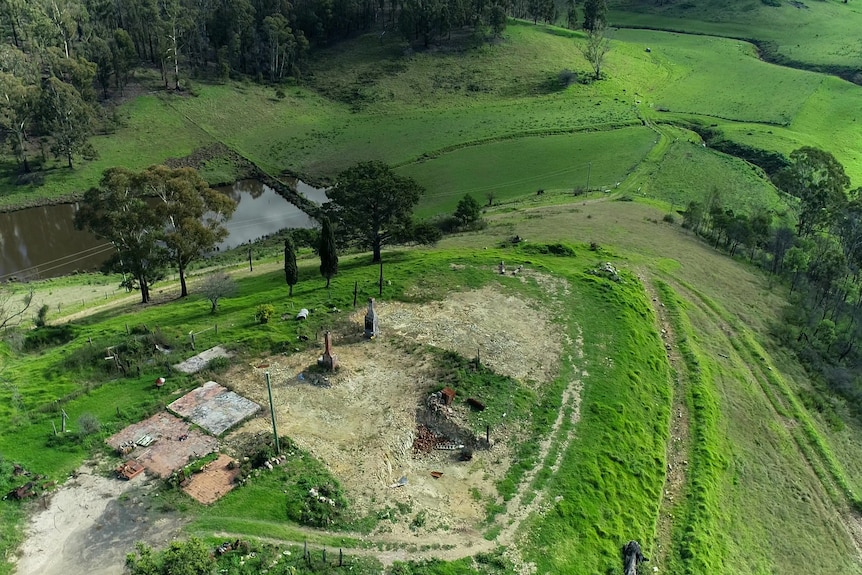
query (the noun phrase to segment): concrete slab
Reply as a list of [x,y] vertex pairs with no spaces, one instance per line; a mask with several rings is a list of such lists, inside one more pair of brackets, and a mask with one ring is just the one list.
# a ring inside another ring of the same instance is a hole
[[210,381],[201,387],[191,391],[168,405],[168,409],[177,414],[190,420],[204,429],[217,436],[256,413],[261,409],[260,405],[227,389],[216,382]]
[[196,355],[180,363],[173,366],[177,370],[187,374],[193,374],[198,372],[206,367],[210,360],[219,357],[231,358],[232,354],[220,346],[215,346]]
[[[140,463],[150,472],[165,478],[188,463],[190,459],[196,459],[213,452],[218,449],[218,440],[192,428],[190,424],[167,412],[160,412],[147,419],[129,426],[107,439],[106,443],[118,451],[124,445],[135,445],[127,457]],[[145,435],[154,440],[145,447],[134,444]]]

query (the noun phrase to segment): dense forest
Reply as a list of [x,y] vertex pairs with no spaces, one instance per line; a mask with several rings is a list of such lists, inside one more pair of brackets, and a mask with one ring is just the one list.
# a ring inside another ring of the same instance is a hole
[[[110,107],[98,104],[123,95],[138,67],[159,69],[165,90],[186,90],[190,78],[217,80],[242,77],[259,82],[277,83],[302,77],[310,50],[366,31],[400,35],[419,48],[466,33],[482,41],[496,37],[504,29],[508,15],[550,22],[559,18],[553,0],[519,0],[502,4],[493,0],[299,0],[293,3],[283,0],[0,0],[0,100],[0,127],[5,153],[26,183],[37,162],[45,162],[49,152],[73,169],[76,156],[86,158],[94,152],[87,142],[93,131],[109,131],[112,123]],[[570,2],[567,23],[576,24],[574,4]]]

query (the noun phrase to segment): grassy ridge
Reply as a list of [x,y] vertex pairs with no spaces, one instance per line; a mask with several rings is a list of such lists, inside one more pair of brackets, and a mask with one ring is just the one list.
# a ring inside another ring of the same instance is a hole
[[657,281],[656,286],[667,309],[677,336],[677,346],[683,358],[690,383],[686,400],[689,404],[691,416],[691,459],[687,468],[686,507],[683,519],[677,522],[674,536],[675,544],[672,550],[671,565],[678,564],[684,573],[698,574],[710,572],[723,572],[727,546],[726,535],[722,532],[721,509],[722,477],[728,463],[728,448],[720,433],[721,407],[711,371],[716,367],[697,347],[692,327],[685,314],[683,304],[670,286],[665,282]]
[[533,528],[529,555],[540,573],[596,573],[615,572],[620,568],[619,549],[629,539],[638,538],[647,553],[653,543],[656,517],[663,483],[670,400],[668,365],[654,327],[652,311],[637,280],[628,274],[620,283],[573,271],[566,274],[577,293],[570,298],[571,318],[583,329],[586,359],[581,408],[576,438],[566,453],[559,471],[548,483],[550,497],[558,501]]

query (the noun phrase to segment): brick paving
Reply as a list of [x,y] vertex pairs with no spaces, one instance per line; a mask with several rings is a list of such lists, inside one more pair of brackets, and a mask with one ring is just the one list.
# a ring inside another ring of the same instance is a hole
[[233,459],[223,453],[219,458],[208,465],[203,471],[192,476],[187,485],[182,488],[186,493],[203,504],[211,504],[223,496],[234,487],[234,480],[239,474],[239,469],[229,469],[229,464]]

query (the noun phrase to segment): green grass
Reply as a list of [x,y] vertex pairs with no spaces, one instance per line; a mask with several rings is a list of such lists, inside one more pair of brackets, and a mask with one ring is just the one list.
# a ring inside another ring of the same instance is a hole
[[213,142],[206,135],[198,130],[187,120],[164,104],[161,98],[151,95],[143,95],[122,106],[120,114],[123,118],[123,125],[114,134],[93,136],[90,141],[98,154],[98,159],[90,162],[79,160],[74,170],[70,170],[62,163],[47,173],[44,184],[38,187],[28,186],[14,186],[7,182],[0,190],[0,208],[32,203],[35,197],[55,201],[82,195],[89,188],[97,184],[104,170],[118,165],[131,169],[142,169],[150,165],[160,163],[170,157],[180,157],[190,154],[195,148]]
[[[596,573],[615,572],[620,566],[619,554],[622,545],[631,538],[639,539],[648,556],[654,541],[655,521],[663,482],[670,402],[668,365],[654,328],[652,312],[641,287],[634,277],[627,275],[618,283],[588,275],[579,276],[572,268],[568,273],[574,292],[569,303],[572,318],[583,330],[586,370],[577,436],[565,455],[559,472],[548,483],[551,497],[556,501],[542,519],[533,524],[528,554],[540,572],[563,573]],[[612,349],[612,362],[606,359]]]
[[[644,126],[614,130],[511,139],[460,148],[423,161],[404,165],[397,170],[400,174],[412,177],[426,187],[427,193],[423,197],[417,210],[419,214],[428,216],[443,212],[452,212],[460,199],[469,192],[480,204],[485,204],[487,193],[493,193],[496,201],[504,201],[516,197],[534,193],[538,190],[556,190],[571,191],[577,188],[612,188],[626,177],[651,149],[656,139],[655,133]],[[616,150],[611,158],[607,153],[608,149]]]
[[622,0],[613,4],[609,19],[614,26],[641,26],[721,36],[758,39],[776,44],[780,55],[786,59],[798,61],[807,65],[824,67],[835,66],[858,67],[858,54],[862,46],[856,32],[862,24],[862,10],[856,5],[834,1],[802,1],[799,8],[787,0],[781,0],[779,7],[768,6],[761,2],[749,1],[727,2],[719,0],[667,3],[660,6],[654,3],[636,3]]
[[719,190],[719,200],[723,206],[732,208],[735,213],[753,214],[761,209],[773,213],[773,226],[790,217],[787,203],[774,186],[764,179],[759,170],[734,157],[717,153],[690,142],[678,140],[672,143],[660,165],[656,168],[650,179],[645,181],[641,192],[644,196],[664,201],[677,209],[685,209],[691,200],[705,206],[712,190]]

